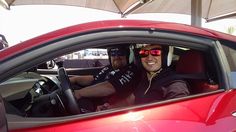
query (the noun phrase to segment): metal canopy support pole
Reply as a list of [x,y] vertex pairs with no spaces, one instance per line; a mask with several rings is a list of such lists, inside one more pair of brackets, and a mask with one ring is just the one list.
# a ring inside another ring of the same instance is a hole
[[7,0],[0,0],[0,6],[1,6],[9,10],[10,8],[6,1]]
[[202,27],[201,26],[202,12],[202,0],[191,0],[191,25],[196,26]]
[[208,22],[212,22],[213,21],[220,20],[232,17],[236,17],[236,12],[232,12],[232,13],[221,15],[223,16],[218,16],[208,19],[205,20]]
[[145,4],[149,2],[152,2],[154,0],[140,0],[138,1],[132,5],[126,10],[122,13],[124,14],[121,14],[121,18],[123,18],[131,13]]

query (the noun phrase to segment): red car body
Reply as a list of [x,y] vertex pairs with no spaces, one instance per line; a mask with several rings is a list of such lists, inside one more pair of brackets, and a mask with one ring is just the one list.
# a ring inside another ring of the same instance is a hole
[[58,132],[62,132],[66,131],[70,132],[77,131],[95,132],[112,131],[175,131],[235,131],[235,123],[236,119],[232,114],[236,108],[235,105],[236,93],[235,91],[231,91],[223,94],[217,94],[209,96],[202,98],[198,98],[188,101],[179,102],[172,104],[169,106],[151,106],[144,109],[136,109],[129,112],[119,112],[97,117],[86,119],[82,119],[78,121],[65,123],[66,124],[59,124],[50,126],[28,129],[18,130],[12,131],[15,132],[52,132],[56,131]]
[[188,33],[201,36],[211,37],[217,39],[222,39],[229,40],[235,42],[236,42],[236,38],[234,36],[228,35],[207,29],[192,27],[187,25],[171,23],[163,22],[150,21],[132,20],[125,20],[127,21],[121,20],[109,20],[111,21],[89,22],[91,23],[81,24],[69,27],[52,32],[46,34],[29,40],[21,43],[20,45],[17,45],[6,50],[0,53],[0,60],[1,60],[9,56],[13,56],[19,52],[29,49],[32,47],[39,45],[42,43],[56,39],[58,39],[61,37],[77,34],[87,32],[106,29],[111,29],[133,28],[148,29],[153,30],[157,29],[159,30],[174,31],[182,33]]
[[[74,120],[67,120],[62,118],[60,123],[51,124],[38,127],[32,126],[32,128],[19,128],[21,129],[10,128],[9,132],[75,132],[79,131],[88,132],[98,132],[113,131],[120,132],[137,131],[142,132],[163,131],[167,132],[174,131],[196,131],[200,132],[209,131],[219,131],[223,132],[230,131],[236,131],[236,87],[228,89],[222,89],[209,94],[201,95],[197,95],[190,98],[182,98],[173,102],[168,102],[168,101],[158,104],[148,104],[144,106],[127,108],[126,110],[118,110],[93,116],[85,116],[80,118],[76,117],[70,117]],[[4,50],[0,52],[0,61],[4,62],[38,46],[39,46],[51,41],[58,40],[63,37],[76,35],[79,34],[86,34],[90,32],[97,32],[105,30],[139,29],[150,31],[159,30],[169,32],[169,31],[181,34],[187,34],[218,40],[226,40],[236,44],[236,37],[210,30],[181,24],[161,22],[152,21],[130,20],[113,20],[109,21],[104,21],[92,22],[84,24],[81,24],[69,27],[52,32],[43,35],[26,41]],[[13,122],[10,127],[15,124]]]

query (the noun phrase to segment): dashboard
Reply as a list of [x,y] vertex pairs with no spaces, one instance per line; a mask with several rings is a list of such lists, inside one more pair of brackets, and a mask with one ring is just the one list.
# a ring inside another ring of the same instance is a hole
[[48,75],[44,75],[40,76],[40,75],[32,77],[33,76],[26,76],[22,74],[16,77],[12,78],[5,82],[0,85],[1,94],[3,94],[3,98],[5,99],[6,103],[6,111],[9,115],[10,114],[18,115],[26,117],[48,117],[62,116],[66,114],[67,114],[64,104],[66,103],[61,89],[60,82],[57,77],[58,76]]

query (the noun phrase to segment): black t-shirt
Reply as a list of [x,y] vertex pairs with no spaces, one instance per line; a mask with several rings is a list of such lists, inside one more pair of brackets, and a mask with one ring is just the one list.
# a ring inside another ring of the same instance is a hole
[[104,67],[103,67],[99,73],[95,75],[94,76],[94,80],[92,84],[96,84],[102,82],[103,82],[109,79],[110,72],[114,70],[113,69],[111,65],[109,65]]
[[108,81],[112,84],[116,91],[116,94],[121,97],[125,97],[130,93],[132,92],[136,85],[138,81],[138,71],[137,66],[132,63],[133,64],[129,64],[119,69],[113,70],[113,68],[109,65],[102,68],[100,72],[94,76],[94,80],[92,84],[93,86],[93,84],[102,83],[100,82]]
[[113,86],[118,94],[122,96],[123,94],[125,97],[126,93],[132,92],[136,85],[139,79],[138,80],[139,73],[136,65],[132,64],[130,64],[122,68],[111,72],[110,77],[108,80]]
[[[142,71],[141,81],[140,82],[135,89],[134,93],[135,99],[135,104],[139,104],[148,103],[155,101],[160,101],[162,100],[174,98],[181,97],[189,95],[189,90],[188,92],[187,84],[170,69],[166,69],[164,70],[163,70],[150,81],[152,82],[149,82],[145,71]],[[148,87],[150,87],[148,91],[147,90]],[[144,92],[147,91],[146,93]]]

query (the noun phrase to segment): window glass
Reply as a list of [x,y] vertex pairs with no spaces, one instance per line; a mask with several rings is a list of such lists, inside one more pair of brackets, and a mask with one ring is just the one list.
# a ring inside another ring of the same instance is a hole
[[227,46],[224,46],[223,44],[223,49],[226,55],[228,62],[230,66],[231,71],[236,71],[236,49],[231,48]]
[[57,62],[63,61],[63,66],[66,68],[82,68],[97,67],[101,67],[109,64],[108,56],[107,51],[107,49],[100,49],[102,48],[97,49],[93,48],[95,49],[87,49],[79,51],[74,52],[70,54],[65,55],[55,59],[56,63]]
[[235,82],[236,78],[236,47],[231,46],[231,47],[223,45],[223,49],[226,55],[228,62],[230,66],[231,74],[230,72],[231,77],[231,81],[232,83],[231,82],[232,87],[234,87],[235,89],[236,85],[236,80]]

